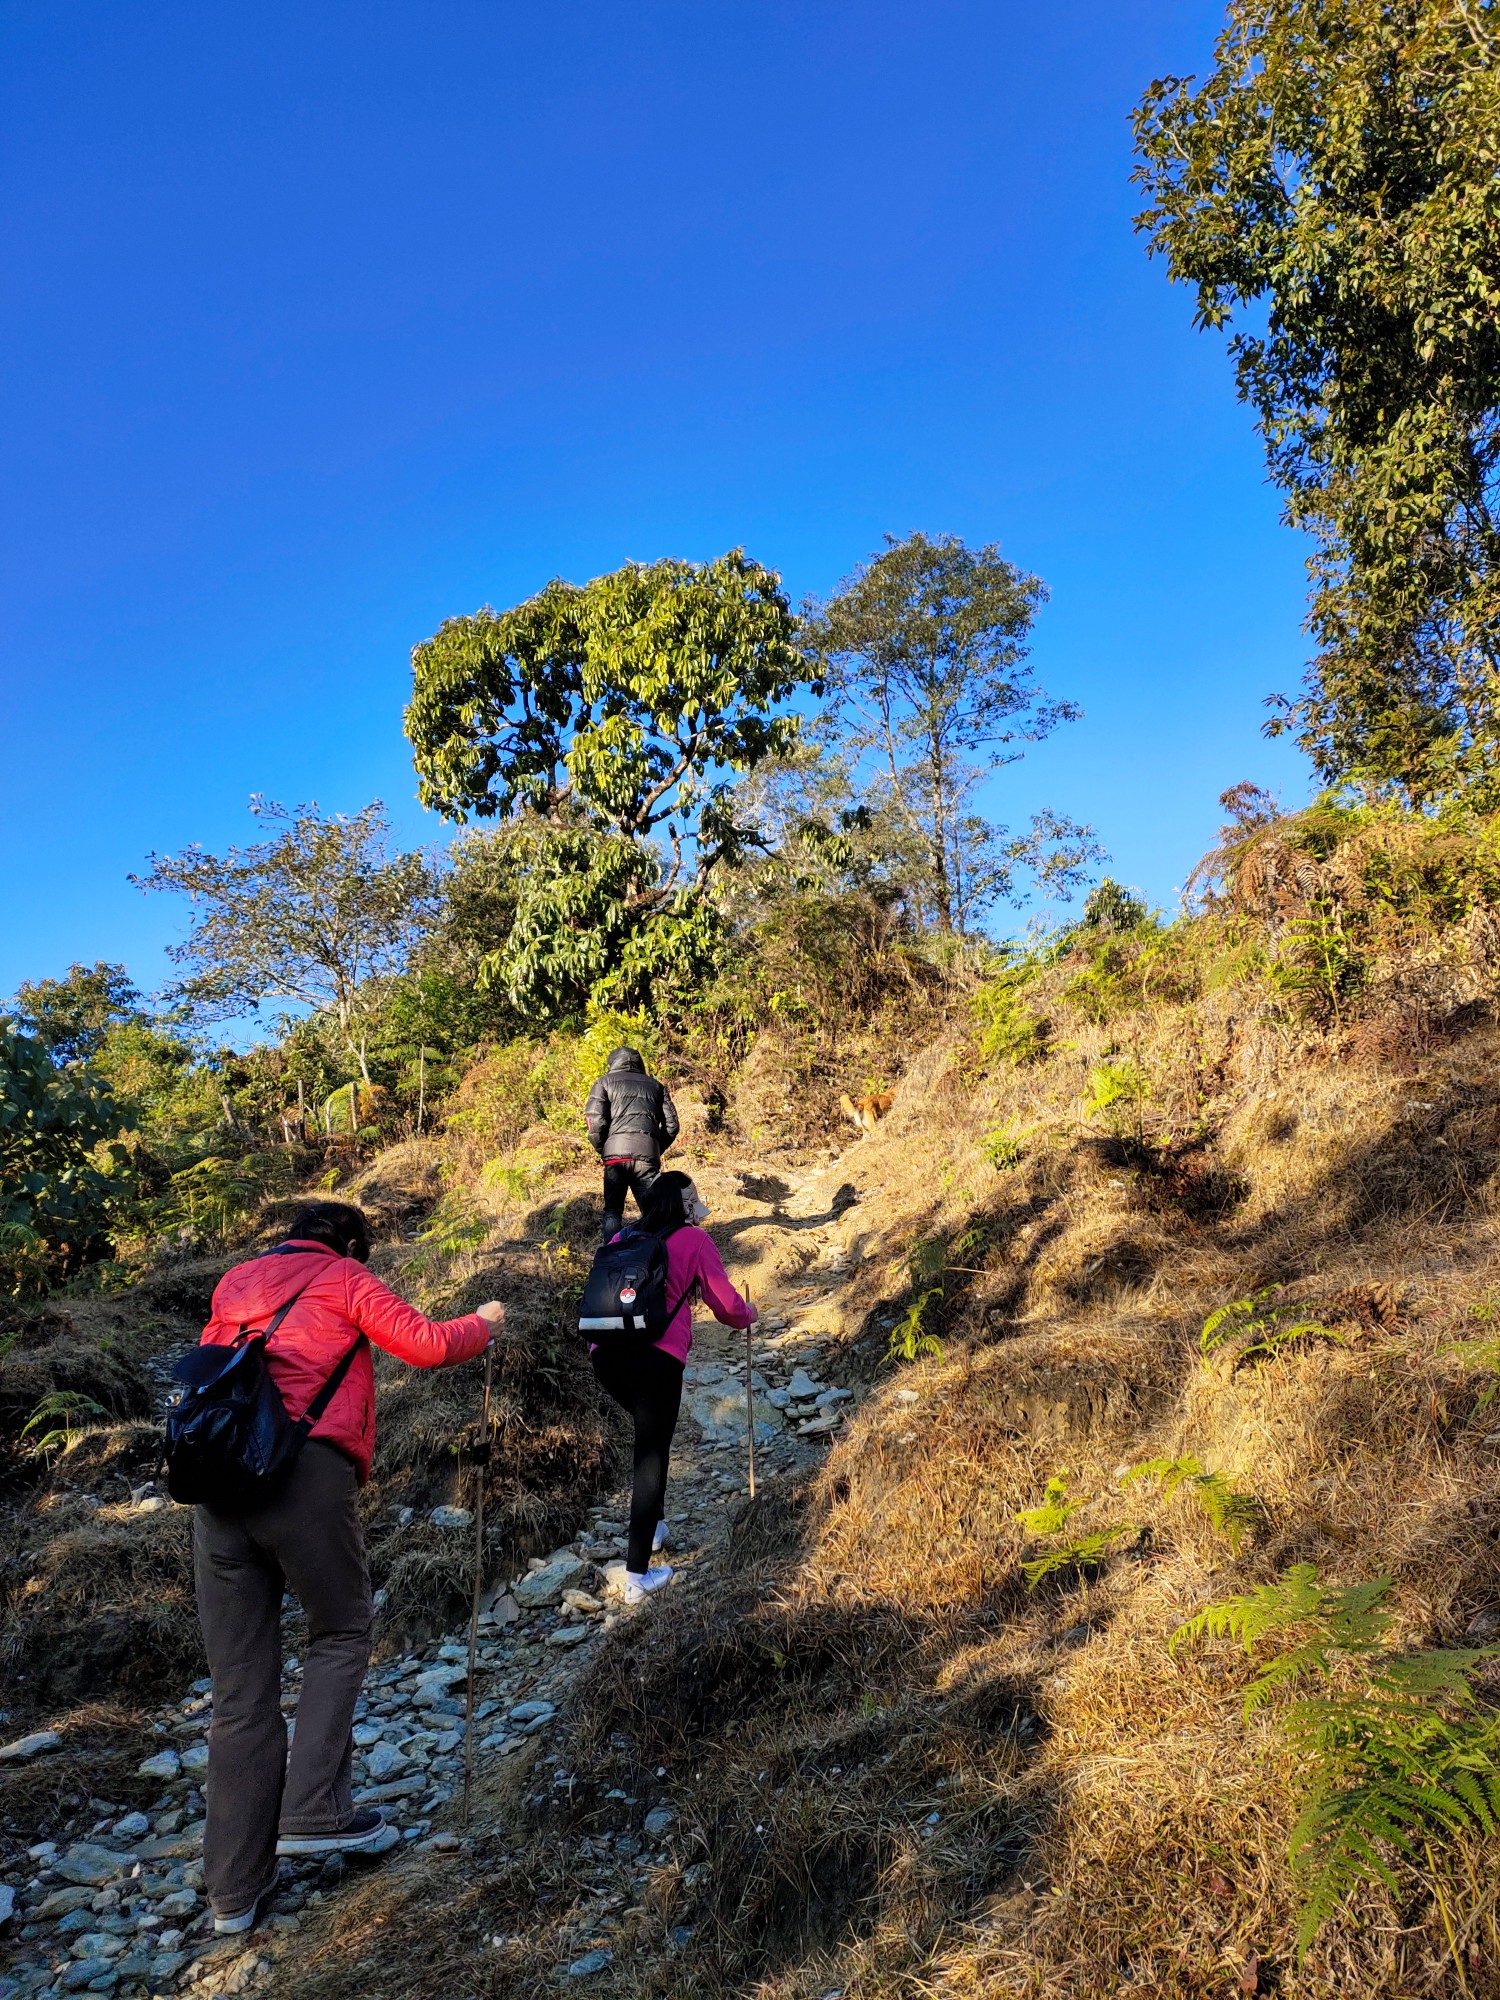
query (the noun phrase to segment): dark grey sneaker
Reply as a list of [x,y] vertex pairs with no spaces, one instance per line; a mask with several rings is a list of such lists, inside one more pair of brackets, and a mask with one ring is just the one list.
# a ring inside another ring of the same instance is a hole
[[213,1914],[213,1930],[216,1936],[246,1934],[253,1930],[261,1920],[279,1884],[280,1874],[278,1870],[271,1883],[248,1909],[238,1912]]
[[385,1816],[378,1809],[367,1808],[357,1812],[344,1828],[324,1832],[283,1835],[277,1841],[277,1854],[281,1856],[317,1856],[338,1853],[357,1853],[377,1846],[386,1830]]

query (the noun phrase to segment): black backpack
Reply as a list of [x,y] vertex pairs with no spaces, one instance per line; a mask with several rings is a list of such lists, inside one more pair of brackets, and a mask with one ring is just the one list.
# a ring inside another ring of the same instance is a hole
[[270,1501],[289,1475],[303,1444],[326,1410],[366,1338],[362,1333],[336,1364],[302,1417],[292,1422],[265,1359],[266,1347],[301,1294],[300,1289],[279,1308],[262,1334],[244,1325],[232,1345],[198,1346],[177,1359],[172,1374],[185,1386],[167,1415],[165,1457],[168,1492],[180,1504],[203,1504],[223,1513],[247,1512]]
[[601,1347],[646,1347],[659,1340],[681,1305],[682,1298],[667,1304],[668,1262],[664,1237],[632,1226],[597,1251],[584,1288],[578,1324],[580,1331]]

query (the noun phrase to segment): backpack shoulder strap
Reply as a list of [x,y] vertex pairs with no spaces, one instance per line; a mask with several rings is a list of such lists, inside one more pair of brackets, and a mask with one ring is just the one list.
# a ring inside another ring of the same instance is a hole
[[[306,1288],[302,1287],[292,1294],[276,1311],[259,1337],[268,1344],[280,1327],[293,1306]],[[241,1324],[235,1346],[239,1345],[254,1334],[255,1330],[249,1322]]]
[[294,1428],[304,1440],[326,1411],[360,1349],[367,1344],[367,1337],[362,1332],[341,1357],[318,1391],[301,1418],[297,1420]]

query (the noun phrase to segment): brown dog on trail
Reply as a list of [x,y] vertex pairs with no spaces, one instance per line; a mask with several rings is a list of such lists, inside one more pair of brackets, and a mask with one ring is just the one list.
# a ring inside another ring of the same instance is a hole
[[841,1094],[840,1107],[844,1115],[865,1134],[873,1133],[877,1123],[891,1108],[893,1101],[893,1091],[865,1093],[856,1103],[846,1094]]

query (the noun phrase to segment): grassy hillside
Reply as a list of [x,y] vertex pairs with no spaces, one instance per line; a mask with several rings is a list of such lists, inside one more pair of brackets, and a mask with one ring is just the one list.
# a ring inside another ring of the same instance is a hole
[[[565,1786],[496,1788],[468,1864],[417,1855],[340,1902],[279,1967],[284,1990],[316,1995],[552,1992],[586,1893],[587,1866],[653,1797],[675,1813],[662,1858],[589,1991],[670,1996],[1217,1994],[1500,1994],[1489,1813],[1500,1586],[1494,1179],[1500,1156],[1496,932],[1490,837],[1326,811],[1255,829],[1223,857],[1204,913],[1166,929],[1133,911],[988,975],[905,986],[851,1048],[771,1019],[737,1063],[689,1088],[685,1156],[713,1186],[731,1269],[836,1342],[841,1377],[867,1392],[815,1475],[773,1485],[738,1515],[728,1553],[606,1638],[569,1711]],[[509,1101],[493,1065],[460,1089],[448,1140],[377,1159],[350,1192],[389,1202],[385,1267],[445,1310],[495,1285],[514,1301],[506,1451],[494,1471],[498,1554],[541,1549],[607,1477],[610,1432],[557,1334],[589,1240],[592,1172],[554,1125],[518,1117],[479,1136],[480,1106]],[[100,1634],[122,1613],[97,1578],[113,1534],[108,1504],[79,1528],[68,1488],[111,1497],[139,1433],[128,1421],[80,1436],[13,1516],[9,1601],[7,1637],[41,1703],[79,1696],[58,1632]],[[443,1497],[466,1390],[409,1377],[388,1388],[371,1534],[394,1625],[458,1603],[465,1577],[390,1523],[394,1501]],[[780,1206],[792,1177],[828,1157],[829,1101],[876,1067],[896,1086],[890,1114],[839,1158],[815,1237]],[[160,1515],[152,1631],[167,1677],[188,1671],[179,1524]],[[1277,1585],[1302,1564],[1296,1613],[1261,1635],[1172,1635],[1206,1607]],[[1329,1874],[1330,1840],[1358,1786],[1368,1867]],[[189,1271],[154,1277],[121,1312],[183,1313]],[[1256,1670],[1302,1646],[1285,1681],[1245,1711]],[[1292,1865],[1292,1828],[1319,1796],[1332,1803]],[[141,1395],[131,1351],[118,1361],[122,1399]],[[816,1090],[796,1080],[822,1046]]]

